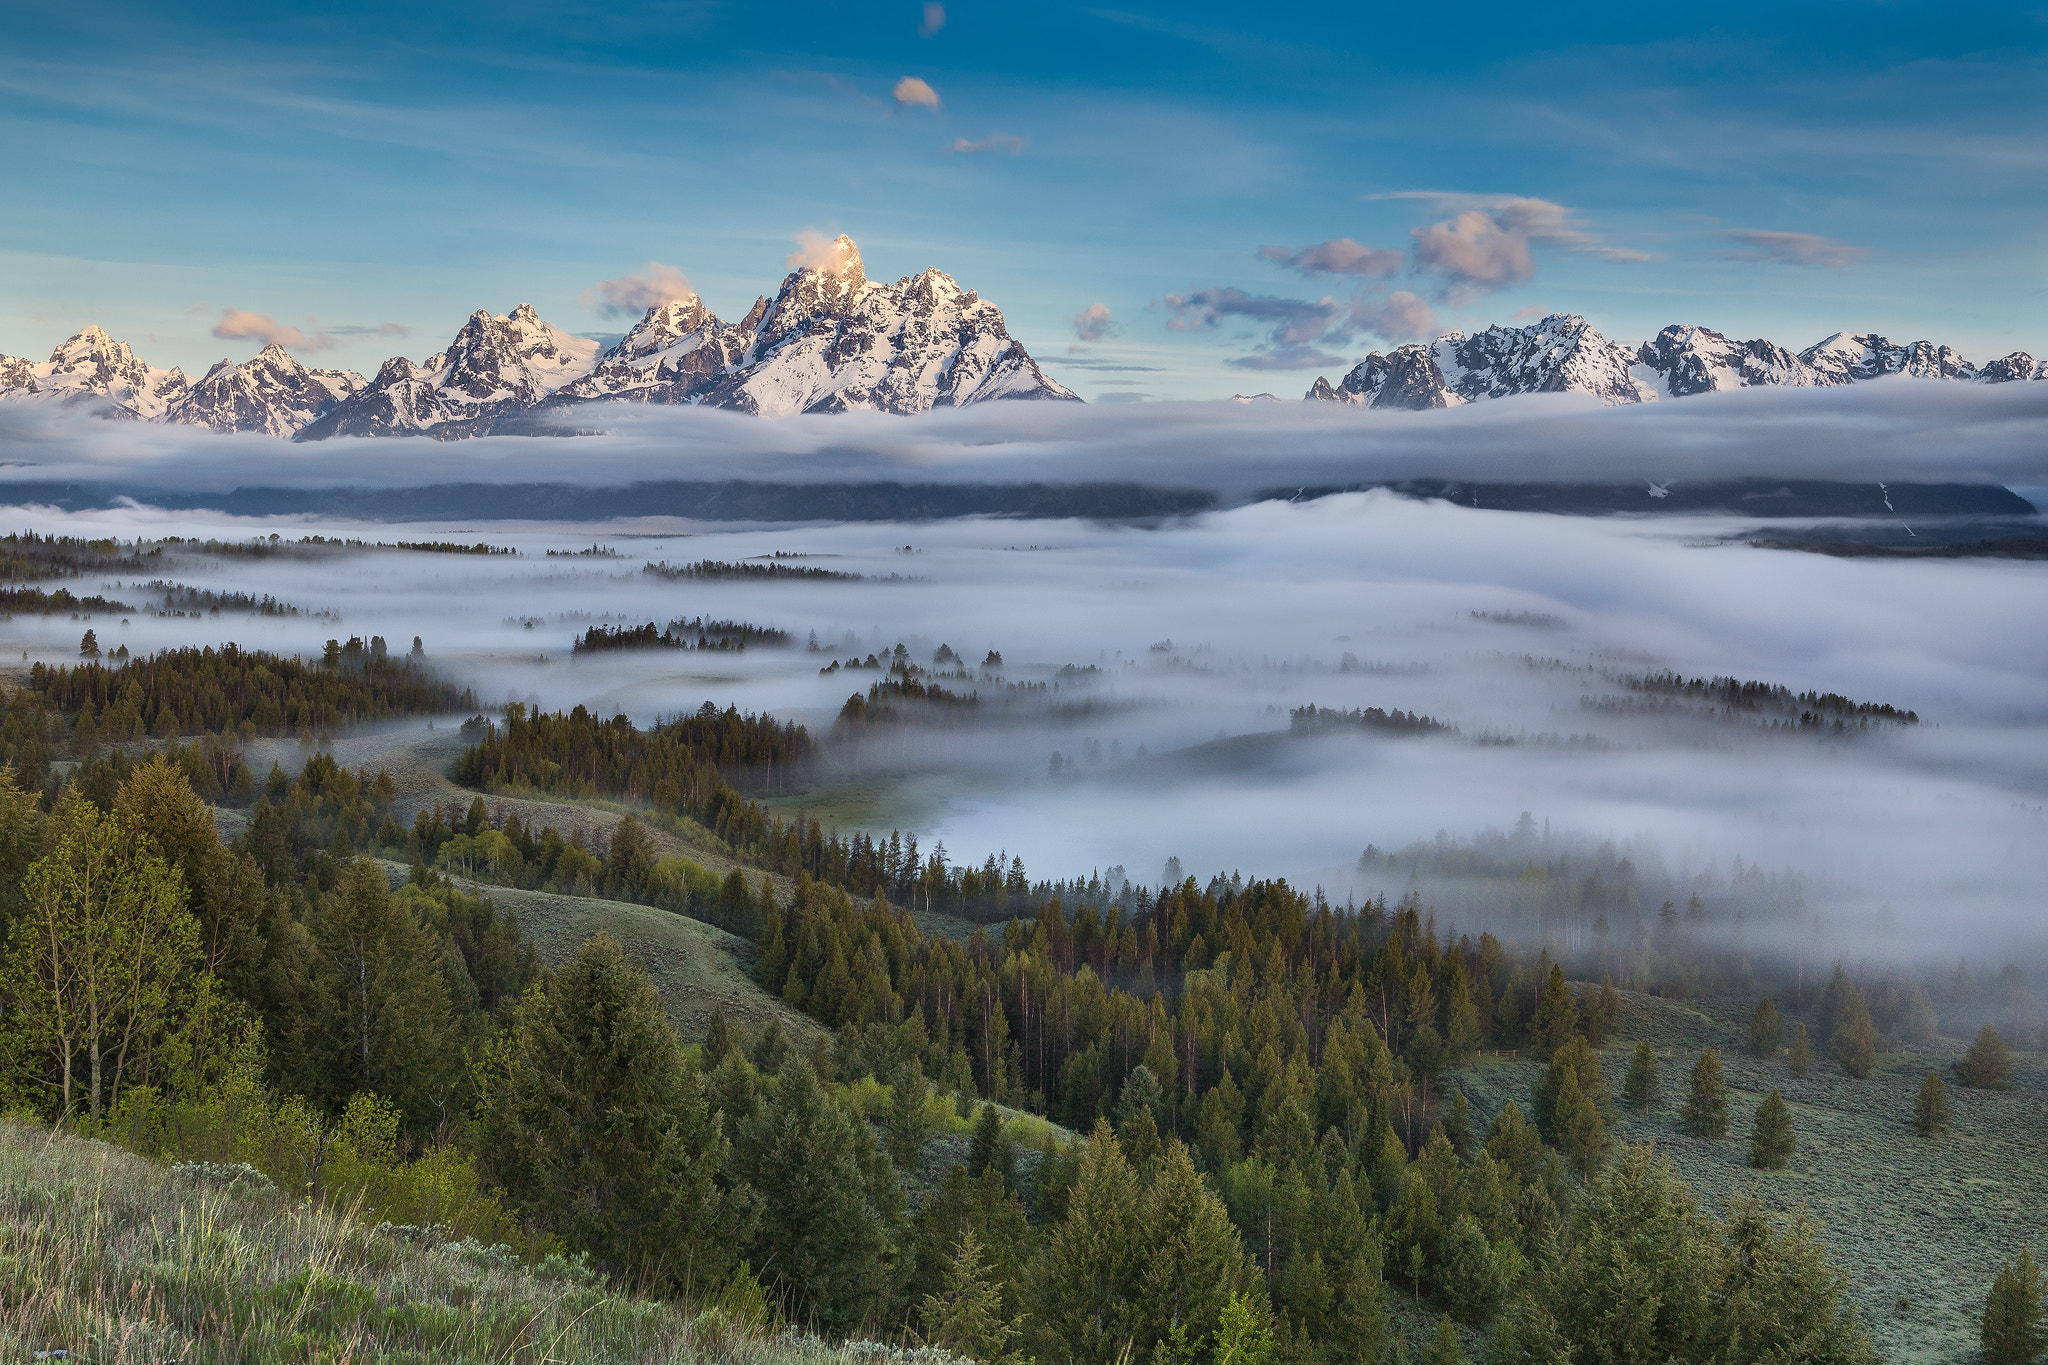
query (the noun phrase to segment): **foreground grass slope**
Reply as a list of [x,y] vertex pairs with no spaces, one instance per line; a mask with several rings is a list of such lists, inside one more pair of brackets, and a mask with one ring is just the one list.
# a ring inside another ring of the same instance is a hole
[[734,1330],[720,1314],[695,1315],[678,1305],[633,1298],[556,1257],[531,1272],[503,1249],[439,1241],[409,1229],[371,1228],[224,1169],[166,1168],[112,1146],[0,1121],[0,1358],[30,1360],[45,1352],[94,1363],[325,1361],[382,1362],[698,1361],[710,1358],[732,1365],[861,1365],[886,1360],[912,1365],[949,1365],[944,1352],[905,1352],[867,1342],[834,1347],[794,1332],[765,1337]]
[[[1912,1124],[1915,1094],[1928,1068],[1947,1074],[1966,1044],[1951,1038],[1883,1054],[1869,1078],[1858,1082],[1822,1056],[1804,1078],[1792,1075],[1782,1056],[1758,1060],[1745,1049],[1748,1023],[1758,999],[1712,998],[1686,1003],[1625,992],[1622,1014],[1601,1056],[1602,1070],[1617,1099],[1616,1141],[1655,1142],[1704,1201],[1720,1207],[1735,1192],[1751,1193],[1776,1210],[1804,1206],[1823,1222],[1833,1260],[1851,1275],[1850,1297],[1880,1353],[1900,1365],[1979,1360],[1979,1319],[1985,1295],[2001,1264],[2026,1246],[2048,1251],[2048,1058],[2016,1051],[2012,1090],[1969,1090],[1948,1079],[1954,1116],[1951,1132],[1932,1139],[1919,1137]],[[1702,1047],[1718,1048],[1727,1073],[1729,1136],[1719,1141],[1688,1137],[1679,1130],[1688,1074]],[[1525,1107],[1541,1067],[1524,1057],[1489,1059],[1449,1083],[1465,1086],[1477,1113],[1489,1117],[1511,1098]],[[1749,1136],[1756,1109],[1774,1088],[1792,1109],[1798,1151],[1787,1170],[1765,1173],[1748,1167]],[[1661,1098],[1641,1115],[1618,1104],[1631,1051],[1642,1040],[1658,1048],[1663,1066]],[[1801,1016],[1787,1015],[1786,1035]]]

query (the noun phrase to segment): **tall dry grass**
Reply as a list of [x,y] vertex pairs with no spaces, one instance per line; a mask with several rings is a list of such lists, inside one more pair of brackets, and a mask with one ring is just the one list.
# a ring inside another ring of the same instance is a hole
[[104,1365],[207,1365],[211,1362],[708,1362],[712,1365],[952,1365],[944,1352],[903,1350],[861,1341],[837,1347],[801,1333],[741,1328],[717,1309],[701,1313],[624,1294],[577,1264],[552,1256],[530,1270],[505,1248],[441,1241],[416,1229],[377,1227],[280,1191],[248,1166],[156,1164],[115,1146],[0,1120],[0,1359],[60,1359]]

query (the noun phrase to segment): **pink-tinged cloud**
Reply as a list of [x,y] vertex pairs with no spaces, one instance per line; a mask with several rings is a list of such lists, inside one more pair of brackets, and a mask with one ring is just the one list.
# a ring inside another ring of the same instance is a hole
[[797,248],[785,257],[785,267],[792,270],[809,269],[835,275],[843,273],[849,265],[859,259],[858,247],[844,234],[829,240],[820,233],[806,229],[796,236]]
[[1404,290],[1391,293],[1386,299],[1377,301],[1360,300],[1354,305],[1351,321],[1360,329],[1390,341],[1406,341],[1433,334],[1438,326],[1436,316],[1430,304],[1412,292]]
[[918,77],[907,76],[900,79],[891,92],[898,107],[924,106],[936,112],[940,106],[939,96],[930,84]]
[[1094,342],[1115,334],[1119,329],[1108,306],[1100,301],[1091,304],[1073,318],[1076,336],[1084,342]]
[[1454,302],[1533,278],[1537,270],[1525,234],[1504,229],[1489,213],[1470,208],[1446,220],[1412,231],[1416,268],[1442,274],[1449,280],[1448,295]]
[[1031,138],[992,130],[985,138],[972,140],[958,137],[944,149],[950,154],[989,154],[1020,155],[1029,147]]
[[1279,246],[1262,246],[1258,252],[1262,258],[1306,274],[1324,273],[1387,278],[1399,270],[1405,260],[1401,250],[1368,246],[1346,237],[1309,245],[1297,251]]
[[1728,253],[1730,259],[1841,269],[1857,264],[1869,254],[1868,248],[1845,244],[1823,236],[1802,233],[1764,230],[1726,229],[1720,235],[1743,246],[1746,250]]
[[582,304],[610,317],[639,317],[649,309],[671,302],[693,299],[696,295],[686,275],[677,267],[649,260],[637,270],[613,279],[601,281],[581,293]]
[[939,3],[925,3],[922,10],[922,19],[917,30],[920,37],[928,39],[933,37],[944,28],[946,21],[946,11],[944,5]]
[[288,349],[318,351],[333,348],[337,343],[326,332],[318,332],[309,337],[298,328],[283,324],[268,316],[224,306],[220,318],[211,329],[213,337],[224,339],[254,339],[266,344],[276,344]]

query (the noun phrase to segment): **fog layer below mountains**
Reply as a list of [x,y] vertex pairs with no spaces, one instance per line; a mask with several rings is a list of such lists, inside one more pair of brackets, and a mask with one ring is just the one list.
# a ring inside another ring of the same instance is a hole
[[1060,483],[1117,481],[1211,491],[1229,498],[1280,488],[1410,479],[1693,483],[1732,478],[2048,483],[2048,383],[1973,384],[1893,378],[1828,389],[1755,388],[1616,409],[1577,395],[1533,395],[1429,412],[1370,411],[1335,403],[1154,403],[1108,406],[1003,401],[907,418],[865,412],[765,420],[722,411],[615,403],[588,405],[560,414],[561,426],[589,434],[562,437],[500,436],[445,443],[422,439],[337,440],[300,444],[258,435],[226,436],[195,428],[110,421],[29,405],[0,406],[0,484],[68,482],[137,494],[224,491],[239,487],[412,487],[442,483],[621,485],[642,481]]
[[[1117,865],[1148,884],[1172,856],[1190,872],[1292,877],[1345,895],[1402,894],[1401,878],[1359,869],[1361,850],[1511,827],[1525,811],[1556,829],[1633,848],[1638,862],[1696,871],[1746,862],[1802,875],[1808,904],[1840,924],[1891,924],[1946,953],[2038,938],[2048,837],[2048,581],[2038,563],[1863,561],[1711,543],[1731,525],[1703,520],[1584,519],[1484,511],[1363,494],[1254,505],[1156,529],[1016,521],[704,532],[669,526],[312,526],[131,510],[67,516],[17,507],[11,521],[56,533],[241,538],[262,532],[491,542],[520,548],[519,558],[381,552],[244,560],[199,555],[167,563],[164,574],[190,586],[249,592],[341,617],[101,617],[91,622],[105,648],[225,642],[314,656],[328,636],[382,635],[399,651],[420,635],[430,660],[494,707],[513,701],[650,720],[714,703],[801,720],[829,743],[816,794],[833,822],[941,840],[955,861],[1017,854],[1035,876],[1062,877]],[[1624,679],[1669,668],[1689,676],[1730,675],[1917,711],[1921,723],[1812,734],[1639,693]],[[893,651],[927,668],[943,643],[974,676],[939,681],[984,703],[831,742],[839,708],[884,674],[824,666]],[[570,653],[582,630],[698,617],[737,619],[790,632],[790,649]],[[779,552],[862,581],[665,581],[640,571],[646,561],[740,560]],[[1456,729],[1412,737],[1343,727],[1310,737],[1288,735],[1290,709],[1307,706],[1415,711]],[[6,647],[52,661],[76,658],[79,620],[17,617],[3,627]],[[144,606],[141,584],[84,580],[68,586]],[[619,558],[546,558],[601,542]]]

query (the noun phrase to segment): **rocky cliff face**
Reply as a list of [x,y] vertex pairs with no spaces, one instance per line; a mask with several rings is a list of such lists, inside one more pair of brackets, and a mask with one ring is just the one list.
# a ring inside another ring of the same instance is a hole
[[91,324],[59,345],[45,363],[14,357],[0,357],[0,401],[48,403],[94,411],[110,417],[160,421],[184,398],[190,384],[181,369],[162,370],[146,365],[125,342],[115,342],[100,326]]
[[1367,356],[1337,386],[1320,377],[1304,397],[1313,400],[1349,402],[1371,407],[1420,410],[1527,393],[1581,392],[1613,406],[1755,386],[1818,386],[1850,383],[1889,376],[1980,382],[2002,382],[2044,378],[2043,367],[2021,351],[1978,369],[1951,348],[1924,341],[1902,346],[1876,335],[1838,333],[1798,354],[1767,340],[1736,341],[1704,327],[1673,324],[1637,348],[1609,341],[1578,316],[1553,315],[1525,328],[1494,327],[1471,337],[1455,331],[1427,344],[1412,344]]
[[593,372],[599,343],[571,335],[541,319],[530,304],[521,303],[508,315],[496,316],[480,310],[469,318],[447,350],[418,365],[400,356],[386,362],[375,379],[293,436],[302,441],[338,436],[424,435],[447,441],[485,434],[502,418],[526,411],[568,384]]
[[253,358],[237,366],[223,359],[207,372],[165,416],[167,422],[200,426],[223,432],[258,432],[277,437],[289,437],[363,388],[366,381],[353,371],[307,368],[276,343],[270,343]]

